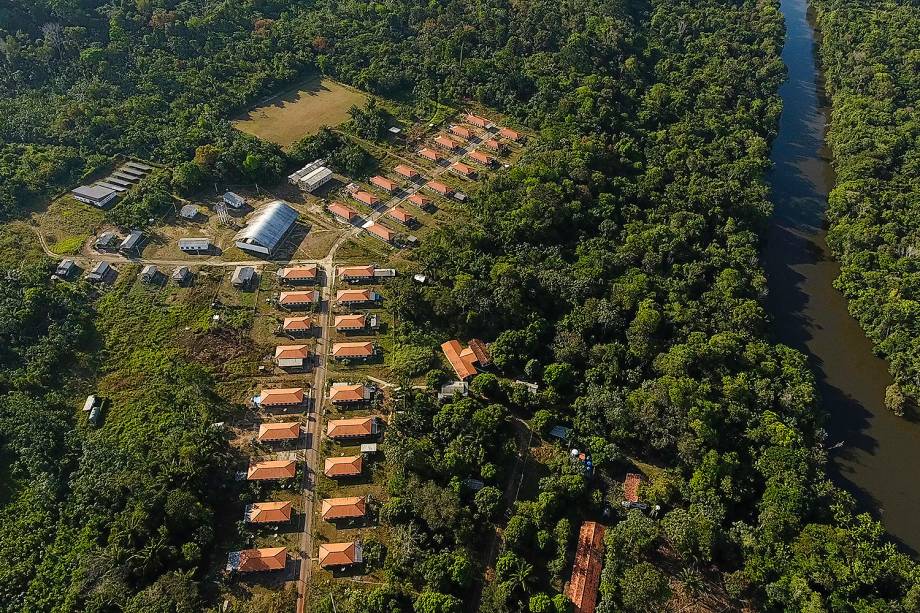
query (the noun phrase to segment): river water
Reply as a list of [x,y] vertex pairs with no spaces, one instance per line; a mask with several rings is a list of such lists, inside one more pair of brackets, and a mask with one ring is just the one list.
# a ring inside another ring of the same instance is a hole
[[872,354],[871,345],[847,309],[844,297],[831,286],[840,269],[830,257],[825,240],[824,219],[828,193],[833,185],[833,176],[824,142],[826,115],[815,57],[815,34],[808,17],[807,0],[780,0],[788,31],[783,54],[789,77],[779,91],[785,105],[771,156],[774,166],[769,178],[775,210],[763,254],[769,285],[768,308],[774,320],[773,330],[776,340],[805,352],[809,357],[824,408],[830,414],[827,426],[830,442],[844,441],[842,447],[831,452],[833,479],[855,495],[863,507],[881,519],[889,533],[910,553],[920,552],[920,491],[913,471],[920,460],[920,424],[894,416],[884,406],[884,390],[892,381],[885,362]]

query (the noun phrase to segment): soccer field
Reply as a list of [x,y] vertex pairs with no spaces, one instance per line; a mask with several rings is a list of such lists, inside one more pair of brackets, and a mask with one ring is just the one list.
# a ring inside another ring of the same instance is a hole
[[239,130],[286,147],[304,137],[315,133],[324,125],[335,126],[348,119],[348,109],[355,105],[362,106],[367,97],[363,93],[325,78],[315,78],[265,101],[236,119],[233,125]]

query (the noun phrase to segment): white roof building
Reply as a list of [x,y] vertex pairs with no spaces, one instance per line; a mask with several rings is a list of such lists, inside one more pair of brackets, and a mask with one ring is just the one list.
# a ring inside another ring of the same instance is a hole
[[236,246],[241,249],[269,256],[279,245],[285,236],[300,217],[299,213],[286,203],[279,200],[270,203],[258,213],[248,225],[237,233],[234,239]]

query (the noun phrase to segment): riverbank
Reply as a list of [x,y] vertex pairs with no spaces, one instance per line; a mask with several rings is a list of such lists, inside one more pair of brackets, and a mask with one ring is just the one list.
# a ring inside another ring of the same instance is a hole
[[920,457],[920,426],[894,416],[884,406],[885,388],[893,382],[886,363],[873,354],[872,345],[848,311],[846,299],[832,287],[840,271],[827,246],[825,226],[827,200],[835,181],[825,145],[827,110],[821,107],[821,84],[815,56],[815,32],[809,20],[806,0],[781,0],[781,10],[786,20],[787,38],[782,55],[788,71],[788,79],[779,91],[785,105],[771,156],[774,167],[768,177],[775,209],[762,258],[768,279],[769,295],[767,305],[773,319],[774,339],[807,353],[827,417],[828,444],[844,443],[831,453],[833,478],[882,520],[890,534],[915,556],[920,547],[920,526],[914,517],[920,506],[920,492],[908,470]]

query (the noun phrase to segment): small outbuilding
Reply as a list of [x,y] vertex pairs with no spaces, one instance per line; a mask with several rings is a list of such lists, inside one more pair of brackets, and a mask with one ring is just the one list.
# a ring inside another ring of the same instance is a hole
[[55,271],[55,275],[61,279],[68,279],[77,269],[75,261],[71,259],[63,259],[58,265]]
[[248,202],[241,196],[233,192],[228,191],[223,194],[222,202],[228,207],[235,210],[245,208]]
[[234,287],[241,288],[246,288],[250,286],[254,280],[256,275],[255,268],[251,266],[237,266],[235,269],[231,278],[231,282]]
[[183,265],[175,268],[171,276],[172,280],[179,284],[185,284],[189,280],[191,276],[191,272],[188,266]]
[[200,212],[199,208],[195,205],[191,204],[187,204],[180,208],[179,215],[182,219],[193,220],[198,217]]
[[142,281],[148,283],[152,283],[156,281],[159,276],[159,272],[158,267],[152,264],[148,264],[143,267],[141,272],[140,277]]

